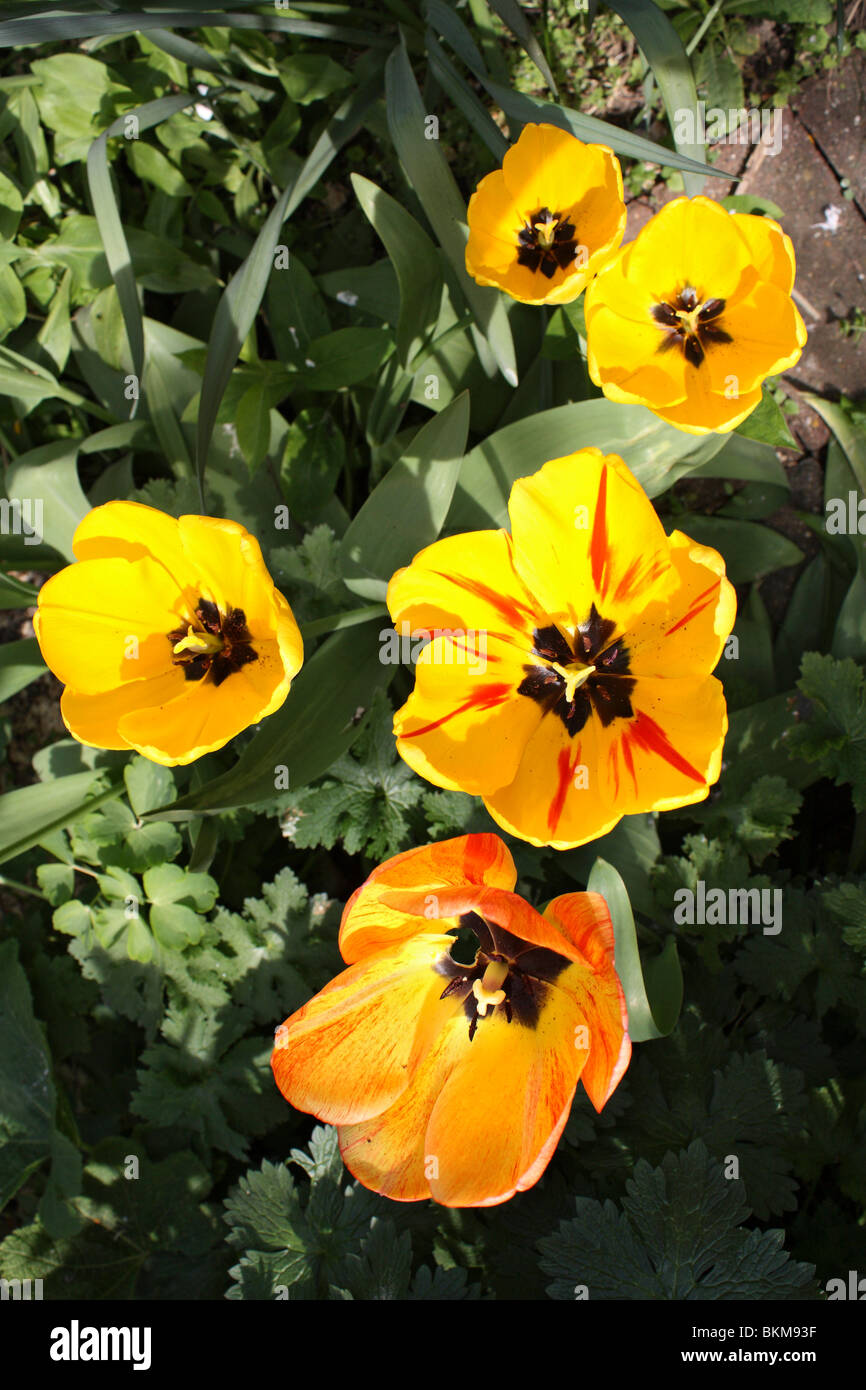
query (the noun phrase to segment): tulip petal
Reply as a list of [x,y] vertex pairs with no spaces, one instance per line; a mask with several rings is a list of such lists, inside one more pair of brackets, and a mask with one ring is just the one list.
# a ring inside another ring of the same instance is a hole
[[147,680],[129,682],[114,689],[96,694],[83,694],[69,686],[64,689],[60,700],[61,715],[71,734],[81,743],[94,747],[108,749],[128,749],[133,745],[119,733],[120,720],[129,713],[164,704],[176,698],[184,689],[184,677],[180,667],[171,667],[168,671]]
[[233,673],[217,688],[209,679],[204,682],[189,681],[176,697],[150,707],[142,707],[122,716],[118,733],[143,755],[165,765],[185,764],[220,747],[242,730],[273,713],[285,700],[290,682],[275,642],[256,642],[257,660]]
[[328,1124],[352,1124],[380,1114],[405,1092],[413,1073],[414,1059],[431,1046],[431,1012],[437,1024],[460,1008],[456,1000],[439,1001],[446,980],[434,968],[451,950],[453,938],[440,934],[417,936],[373,954],[341,973],[278,1029],[271,1061],[276,1083],[286,1099],[298,1109],[313,1114]]
[[446,628],[480,631],[494,634],[523,650],[535,624],[535,605],[514,566],[511,539],[504,531],[489,530],[456,535],[436,541],[416,555],[411,565],[396,572],[388,587],[387,602],[393,621],[398,628],[407,623],[415,630]]
[[557,988],[570,993],[577,1007],[586,1020],[589,1033],[589,1055],[581,1075],[581,1080],[595,1109],[600,1112],[627,1068],[631,1054],[631,1044],[628,1034],[628,1017],[624,994],[614,967],[614,934],[607,905],[601,895],[593,893],[573,893],[560,896],[549,903],[543,914],[572,940],[593,967],[591,973],[578,965],[570,966],[556,981]]
[[667,603],[650,605],[635,621],[629,631],[630,671],[634,676],[683,677],[712,672],[720,657],[736,616],[736,592],[725,576],[725,562],[715,549],[699,545],[681,532],[675,531],[670,535],[671,558],[680,580],[680,587]]
[[552,1155],[567,1118],[586,1051],[575,1046],[576,1031],[584,1022],[570,995],[548,985],[536,1027],[508,1024],[500,1009],[481,1021],[472,1042],[468,1036],[468,1020],[462,1012],[445,1021],[403,1095],[386,1111],[364,1123],[340,1128],[343,1161],[363,1184],[395,1200],[416,1200],[429,1196],[446,1206],[494,1205],[535,1183]]
[[519,701],[516,692],[529,667],[529,642],[524,652],[488,633],[484,640],[487,668],[483,675],[475,672],[471,666],[443,660],[452,644],[439,637],[428,645],[417,664],[415,689],[393,721],[399,754],[420,775],[440,786],[472,793],[489,791],[514,777],[526,741],[542,716],[539,707],[531,701]]
[[167,635],[186,617],[181,593],[175,580],[152,558],[132,560],[113,558],[83,560],[58,572],[42,585],[34,628],[46,664],[63,683],[71,685],[81,694],[104,692],[128,681],[137,681],[163,674],[171,663],[171,645]]
[[[511,891],[516,884],[516,871],[510,852],[498,836],[486,833],[458,837],[407,851],[391,858],[377,868],[346,903],[341,923],[339,942],[341,953],[347,962],[355,962],[386,946],[422,932],[439,933],[449,925],[455,928],[460,924],[455,913],[449,921],[446,913],[440,910],[438,895],[449,888],[489,886]],[[388,905],[384,900],[398,890],[406,891],[409,905],[397,908]]]
[[574,628],[587,620],[593,600],[603,618],[613,621],[619,634],[626,632],[634,616],[654,599],[664,598],[678,584],[669,557],[669,544],[661,523],[646,494],[621,459],[592,448],[549,462],[537,473],[514,483],[509,501],[515,564],[528,589],[534,594],[542,611]]

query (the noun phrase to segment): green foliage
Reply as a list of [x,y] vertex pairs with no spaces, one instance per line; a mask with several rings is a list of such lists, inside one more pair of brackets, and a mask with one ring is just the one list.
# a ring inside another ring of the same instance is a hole
[[561,1222],[558,1232],[539,1241],[543,1270],[554,1278],[549,1291],[555,1299],[589,1298],[619,1301],[631,1299],[695,1299],[700,1300],[799,1299],[815,1297],[812,1266],[792,1261],[782,1248],[782,1232],[745,1231],[740,1228],[750,1212],[735,1184],[727,1182],[699,1140],[686,1151],[668,1155],[659,1168],[639,1160],[618,1210],[614,1203],[577,1198],[575,1218]]
[[348,854],[364,853],[378,863],[407,846],[410,824],[417,824],[417,817],[409,817],[422,798],[425,786],[396,754],[392,729],[393,711],[386,695],[377,691],[363,731],[350,752],[333,763],[328,777],[321,784],[306,789],[290,801],[284,831],[299,848],[332,847],[340,838]]
[[[0,19],[0,435],[6,499],[44,503],[43,537],[0,535],[0,749],[4,756],[0,824],[0,1278],[44,1278],[46,1298],[412,1300],[600,1299],[813,1299],[842,1268],[862,1268],[866,1157],[866,788],[862,537],[828,535],[820,503],[806,510],[801,476],[779,461],[797,408],[775,384],[734,435],[697,437],[600,395],[587,376],[583,303],[540,312],[478,285],[465,274],[466,200],[528,120],[548,120],[619,151],[628,192],[701,175],[704,153],[664,134],[676,106],[774,104],[834,57],[827,0],[663,0],[584,15],[568,0],[516,3],[389,0],[377,10],[302,5],[303,18],[237,0],[229,24],[199,26],[204,3],[134,31],[111,0],[66,0],[62,13],[25,3]],[[738,591],[737,654],[718,663],[730,715],[720,777],[702,803],[625,817],[604,837],[562,854],[502,835],[517,864],[518,891],[539,908],[559,893],[601,888],[610,903],[635,1048],[630,1066],[600,1115],[581,1088],[544,1178],[500,1207],[463,1211],[381,1199],[354,1182],[340,1160],[336,1133],[285,1104],[269,1069],[273,1030],[345,967],[336,946],[342,905],[384,858],[424,843],[496,828],[478,797],[430,786],[396,755],[392,717],[411,691],[413,672],[383,659],[387,580],[438,535],[506,525],[510,486],[549,459],[591,444],[624,457],[666,522],[720,551]],[[73,559],[73,531],[88,509],[116,499],[237,520],[254,535],[303,632],[304,663],[282,708],[194,766],[162,767],[129,751],[88,749],[65,736],[27,617],[43,580]],[[866,487],[863,409],[806,396],[834,433],[825,464],[827,497]],[[787,212],[756,191],[724,200],[732,209],[782,219]],[[760,907],[760,912],[690,913],[702,891]],[[791,62],[765,62],[772,21],[784,24]]]

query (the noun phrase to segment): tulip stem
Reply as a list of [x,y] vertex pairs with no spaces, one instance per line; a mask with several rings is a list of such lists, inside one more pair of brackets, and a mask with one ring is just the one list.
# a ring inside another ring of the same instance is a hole
[[337,631],[354,626],[381,616],[387,616],[388,609],[384,603],[377,603],[356,609],[330,615],[301,626],[301,634],[304,640],[332,631]]

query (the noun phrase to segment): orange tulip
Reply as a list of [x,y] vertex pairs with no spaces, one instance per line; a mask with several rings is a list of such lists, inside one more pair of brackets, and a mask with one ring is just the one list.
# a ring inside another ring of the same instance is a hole
[[[565,1125],[579,1078],[597,1111],[606,1103],[628,1065],[630,1051],[624,995],[614,967],[613,929],[605,900],[597,893],[574,893],[555,898],[541,914],[513,892],[517,872],[505,844],[494,834],[474,834],[408,851],[381,864],[347,903],[341,924],[340,949],[349,966],[277,1030],[272,1066],[279,1089],[292,1105],[338,1127],[343,1162],[365,1187],[398,1201],[432,1199],[451,1207],[495,1205],[532,1186],[544,1172]],[[478,945],[472,964],[454,960],[455,932],[463,928],[474,934]]]

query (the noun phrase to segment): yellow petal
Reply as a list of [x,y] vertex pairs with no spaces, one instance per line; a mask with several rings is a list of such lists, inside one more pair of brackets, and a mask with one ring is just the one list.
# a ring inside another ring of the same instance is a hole
[[619,633],[626,631],[635,613],[652,601],[673,591],[678,583],[669,558],[669,543],[652,504],[623,461],[615,455],[602,456],[599,449],[588,449],[547,463],[538,473],[515,482],[509,502],[516,568],[550,622],[560,620],[573,629],[588,619],[593,602],[603,617],[614,622]]
[[149,557],[135,560],[106,558],[79,561],[50,578],[40,590],[38,620],[33,624],[45,662],[59,679],[83,694],[110,690],[127,681],[136,681],[165,673],[171,665],[171,645],[167,634],[184,621],[186,611],[176,582],[161,565]]
[[736,617],[736,592],[726,578],[724,560],[715,550],[698,544],[678,530],[670,535],[671,558],[680,580],[680,588],[664,603],[650,605],[633,623],[627,635],[631,674],[637,676],[676,677],[710,674],[717,664]]

